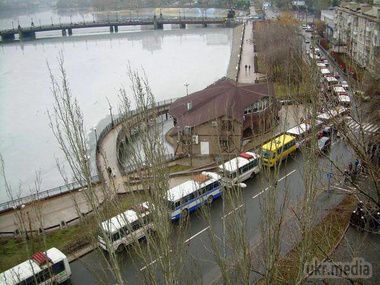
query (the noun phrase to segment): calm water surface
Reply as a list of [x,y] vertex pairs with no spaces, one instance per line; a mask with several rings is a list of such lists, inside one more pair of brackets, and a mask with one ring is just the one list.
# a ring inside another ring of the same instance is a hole
[[[163,100],[185,95],[186,91],[184,84],[189,83],[189,92],[200,90],[226,74],[231,47],[232,29],[214,27],[204,28],[191,27],[185,30],[164,30],[159,31],[147,30],[136,32],[131,31],[115,34],[101,33],[102,30],[80,30],[72,37],[63,38],[54,33],[43,35],[53,37],[22,43],[17,42],[0,45],[0,152],[5,160],[7,177],[13,188],[14,193],[18,193],[19,184],[22,185],[21,195],[28,195],[37,170],[41,171],[44,190],[61,185],[62,181],[56,166],[56,158],[62,159],[62,155],[49,127],[47,111],[52,109],[53,99],[51,94],[47,63],[51,66],[53,72],[57,74],[57,58],[61,50],[64,54],[65,65],[73,95],[77,98],[84,114],[88,132],[109,114],[107,97],[116,113],[118,102],[118,91],[120,87],[129,88],[127,69],[129,63],[133,69],[144,68],[157,100]],[[9,200],[1,183],[0,194],[0,202]],[[3,20],[0,24],[9,23],[8,19]]]

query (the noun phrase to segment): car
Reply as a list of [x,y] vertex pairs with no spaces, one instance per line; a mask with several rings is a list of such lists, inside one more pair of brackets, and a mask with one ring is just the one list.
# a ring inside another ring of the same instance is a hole
[[335,71],[334,76],[336,79],[340,79],[340,75],[337,71],[336,73]]
[[318,151],[321,153],[323,153],[327,151],[331,144],[331,139],[328,137],[324,136],[319,139],[318,140],[317,144],[318,148]]
[[342,82],[341,80],[341,86],[346,90],[348,90],[349,86],[347,82],[348,81],[343,80]]
[[310,40],[306,38],[304,42],[307,44],[310,44]]
[[326,58],[324,61],[323,59],[323,63],[327,66],[329,66],[329,62]]

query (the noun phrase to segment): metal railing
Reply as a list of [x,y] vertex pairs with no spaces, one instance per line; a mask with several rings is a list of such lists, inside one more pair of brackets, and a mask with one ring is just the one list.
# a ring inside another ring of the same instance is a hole
[[239,72],[240,74],[240,68],[242,53],[244,41],[245,30],[246,28],[246,23],[244,23],[243,26],[241,38],[241,41],[239,49],[238,58],[238,62],[236,67],[237,71],[237,72],[236,76],[235,81],[238,82]]
[[[85,183],[72,182],[66,185],[61,186],[50,189],[19,198],[6,202],[0,204],[0,212],[3,211],[10,209],[14,209],[24,204],[25,204],[38,200],[40,200],[52,197],[59,195],[82,188]],[[96,176],[91,177],[92,183],[96,184],[100,181],[98,175],[94,175]]]
[[[16,208],[20,206],[34,201],[48,198],[67,193],[71,191],[77,190],[83,187],[86,183],[73,182],[68,184],[43,191],[26,196],[15,199],[11,201],[0,203],[0,212]],[[145,110],[141,109],[132,110],[125,115],[127,116],[120,116],[115,119],[108,124],[101,132],[96,143],[96,150],[104,138],[113,128],[127,120],[127,119],[135,116],[139,114],[143,111],[152,110],[153,108],[157,108],[169,106],[172,103],[179,98],[170,99],[161,101],[149,106]],[[91,176],[92,183],[96,184],[100,182],[102,177],[98,167],[98,175]]]
[[156,17],[137,17],[139,18],[110,19],[99,21],[95,21],[68,23],[63,23],[47,25],[35,25],[27,27],[16,27],[9,29],[0,30],[0,35],[3,34],[17,33],[21,31],[24,32],[34,32],[52,30],[68,29],[73,28],[94,27],[114,25],[118,26],[119,25],[152,25],[155,21],[159,23],[166,23],[170,24],[183,23],[191,24],[191,22],[198,23],[221,23],[225,21],[225,17],[168,17],[164,18]]

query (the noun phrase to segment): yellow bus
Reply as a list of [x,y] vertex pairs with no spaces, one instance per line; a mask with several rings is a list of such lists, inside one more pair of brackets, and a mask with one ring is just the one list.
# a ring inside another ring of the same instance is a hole
[[282,134],[273,139],[261,147],[262,153],[262,164],[266,166],[272,167],[280,161],[286,158],[291,154],[295,152],[297,148],[296,145],[296,137],[286,134]]

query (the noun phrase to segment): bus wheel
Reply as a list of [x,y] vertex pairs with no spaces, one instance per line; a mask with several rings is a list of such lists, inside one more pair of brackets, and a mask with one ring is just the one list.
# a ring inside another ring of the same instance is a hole
[[117,247],[116,251],[117,253],[121,253],[123,251],[124,247],[124,246],[125,245],[121,244]]
[[211,194],[207,199],[207,204],[210,205],[211,205],[213,201],[213,197]]
[[184,209],[183,211],[182,209],[181,215],[181,219],[186,219],[188,215],[188,209]]

